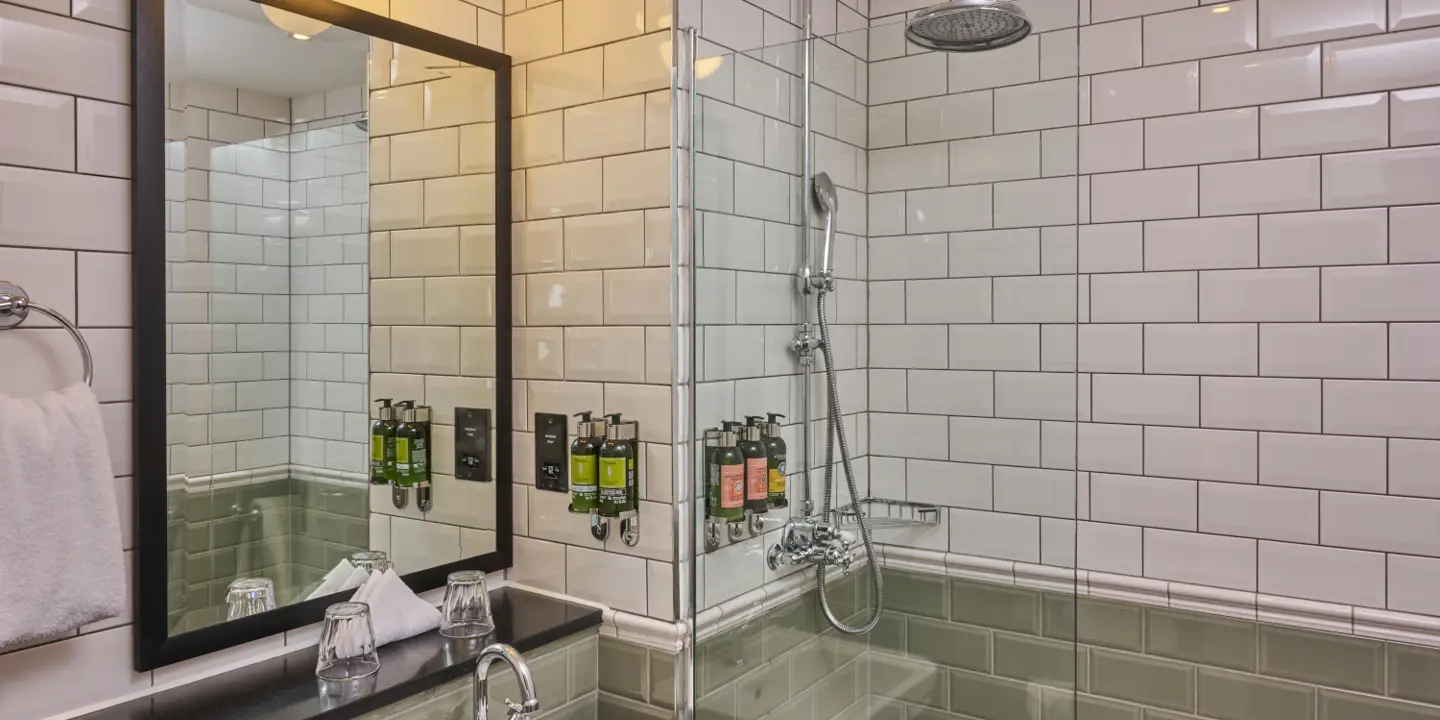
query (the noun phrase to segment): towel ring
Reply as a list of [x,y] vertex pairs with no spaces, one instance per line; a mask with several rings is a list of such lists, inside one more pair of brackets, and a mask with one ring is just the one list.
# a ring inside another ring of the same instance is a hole
[[6,281],[0,281],[0,330],[12,329],[22,324],[32,309],[50,317],[62,325],[77,343],[83,358],[86,385],[93,385],[93,361],[90,349],[77,327],[62,314],[42,305],[30,301],[23,288]]

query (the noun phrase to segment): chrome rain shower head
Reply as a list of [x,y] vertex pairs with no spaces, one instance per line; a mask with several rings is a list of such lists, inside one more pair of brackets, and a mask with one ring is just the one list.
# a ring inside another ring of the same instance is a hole
[[922,10],[907,23],[905,34],[910,42],[926,48],[948,52],[973,52],[997,49],[1019,42],[1030,34],[1032,26],[1024,12],[1011,0],[953,0]]

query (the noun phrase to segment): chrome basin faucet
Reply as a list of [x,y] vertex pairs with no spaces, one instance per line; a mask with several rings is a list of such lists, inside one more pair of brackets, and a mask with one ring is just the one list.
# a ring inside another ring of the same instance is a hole
[[528,720],[532,713],[538,712],[540,705],[531,671],[527,663],[518,651],[506,644],[496,643],[483,648],[478,658],[473,680],[474,720],[488,720],[488,677],[491,665],[497,662],[503,662],[509,665],[514,672],[521,690],[522,701],[517,703],[507,698],[505,703],[509,710],[508,717],[518,720]]

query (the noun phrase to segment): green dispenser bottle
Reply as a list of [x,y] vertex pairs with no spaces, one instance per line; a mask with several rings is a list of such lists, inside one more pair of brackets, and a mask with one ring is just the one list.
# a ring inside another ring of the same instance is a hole
[[762,442],[765,446],[768,464],[768,481],[769,505],[773,508],[788,507],[787,488],[787,446],[782,437],[780,419],[786,416],[776,413],[768,413],[768,420],[761,425],[762,435]]
[[407,401],[400,404],[400,423],[396,430],[396,478],[391,498],[396,508],[403,508],[408,505],[410,490],[414,488],[422,488],[428,491],[430,485],[429,434],[430,407],[417,407],[413,401]]
[[608,518],[619,518],[636,509],[636,477],[638,446],[635,436],[636,424],[623,421],[619,412],[605,416],[611,420],[606,430],[606,440],[599,449],[599,515]]
[[371,426],[370,478],[371,484],[388,484],[393,482],[396,476],[395,455],[395,434],[398,424],[396,417],[396,410],[392,405],[392,399],[387,398],[374,400],[380,407],[377,413],[377,418]]
[[713,446],[708,454],[709,459],[707,500],[711,519],[732,523],[743,522],[745,515],[745,459],[736,445],[736,434],[728,430],[714,431]]
[[758,423],[762,418],[756,416],[747,418],[751,423],[738,429],[738,448],[745,461],[745,495],[744,510],[751,515],[759,515],[767,513],[769,508],[768,461],[764,444],[761,441],[761,430]]
[[606,439],[606,420],[593,421],[591,412],[587,411],[575,414],[582,419],[577,423],[576,437],[571,446],[571,484],[572,500],[569,510],[573,513],[587,514],[599,508],[599,468],[600,450]]

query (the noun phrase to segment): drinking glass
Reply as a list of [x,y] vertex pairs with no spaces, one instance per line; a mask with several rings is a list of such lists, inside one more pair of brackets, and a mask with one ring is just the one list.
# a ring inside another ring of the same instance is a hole
[[232,620],[276,609],[276,602],[273,581],[268,578],[240,578],[230,583],[227,589],[227,601],[228,607],[227,620]]
[[319,648],[316,676],[323,680],[352,680],[369,676],[377,672],[380,667],[369,605],[365,603],[346,602],[329,606],[325,612]]
[[383,573],[391,567],[386,553],[382,551],[365,550],[352,553],[350,560],[355,567],[363,569],[369,572],[379,572]]
[[494,624],[484,572],[472,570],[453,572],[447,578],[447,585],[442,608],[441,636],[454,638],[471,638],[480,637],[493,631]]

